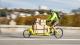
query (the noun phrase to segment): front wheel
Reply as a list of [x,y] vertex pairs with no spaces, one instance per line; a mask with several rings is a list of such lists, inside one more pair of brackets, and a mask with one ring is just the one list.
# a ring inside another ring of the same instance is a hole
[[63,35],[63,30],[60,28],[56,28],[54,32],[54,36],[57,38],[61,38]]
[[29,31],[25,30],[23,32],[23,37],[25,38],[29,38],[31,34],[30,33]]

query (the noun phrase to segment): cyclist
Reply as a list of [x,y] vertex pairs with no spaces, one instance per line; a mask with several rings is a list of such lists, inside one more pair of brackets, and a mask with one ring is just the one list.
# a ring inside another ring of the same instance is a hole
[[53,26],[54,24],[54,26],[59,22],[60,16],[61,15],[57,14],[59,13],[51,10],[50,11],[51,14],[48,16],[47,23],[48,26]]

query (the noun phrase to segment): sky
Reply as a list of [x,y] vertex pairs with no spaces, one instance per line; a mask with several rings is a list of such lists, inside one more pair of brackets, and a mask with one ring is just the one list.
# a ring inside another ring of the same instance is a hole
[[67,12],[72,11],[70,10],[80,8],[80,0],[0,0],[0,6],[1,8],[5,7],[10,8],[25,8],[34,9],[38,9],[38,7],[43,5],[48,7],[50,9],[62,11]]

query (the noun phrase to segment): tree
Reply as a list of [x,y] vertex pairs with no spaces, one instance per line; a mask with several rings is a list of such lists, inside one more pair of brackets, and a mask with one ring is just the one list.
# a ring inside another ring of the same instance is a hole
[[76,9],[74,9],[70,12],[77,14],[80,14],[80,8]]
[[6,15],[7,9],[7,8],[0,10],[0,16],[2,17],[6,17],[7,13]]

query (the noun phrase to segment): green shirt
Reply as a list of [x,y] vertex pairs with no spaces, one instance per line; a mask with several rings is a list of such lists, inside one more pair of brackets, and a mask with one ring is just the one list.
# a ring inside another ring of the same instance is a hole
[[53,12],[51,16],[50,14],[47,20],[48,20],[55,21],[53,20],[57,21],[59,20],[59,19],[56,13]]

